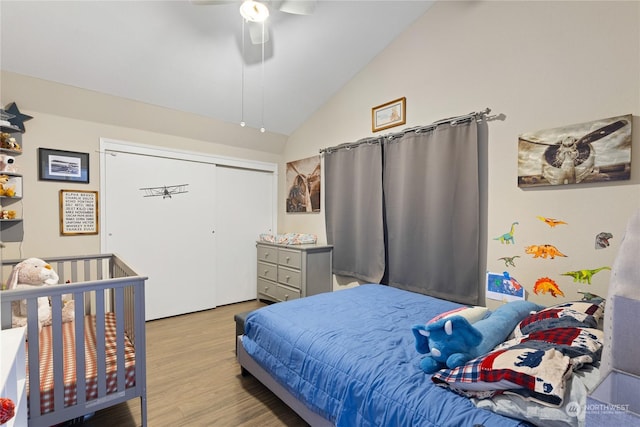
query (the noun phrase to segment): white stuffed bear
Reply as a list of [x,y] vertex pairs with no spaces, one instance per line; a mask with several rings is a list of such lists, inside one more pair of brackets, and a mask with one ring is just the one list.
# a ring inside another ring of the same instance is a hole
[[0,154],[0,172],[16,172],[15,161],[15,157],[13,156],[8,155],[4,154]]
[[[59,278],[57,274],[50,265],[43,260],[38,258],[28,258],[15,265],[8,279],[7,284],[8,289],[27,289],[38,286],[46,286],[58,284]],[[40,297],[38,300],[38,322],[39,330],[44,326],[51,324],[51,309],[48,297]],[[26,301],[13,302],[13,318],[12,327],[26,326],[27,322],[27,306]],[[66,302],[63,308],[63,321],[69,321],[73,320],[74,311],[73,308],[73,300]]]

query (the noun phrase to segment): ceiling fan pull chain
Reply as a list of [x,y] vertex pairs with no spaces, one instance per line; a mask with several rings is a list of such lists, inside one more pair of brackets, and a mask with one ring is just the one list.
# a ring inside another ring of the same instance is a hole
[[244,128],[246,124],[244,120],[244,91],[245,69],[245,20],[246,19],[242,18],[242,59],[241,64],[242,62],[241,75],[241,117],[240,126]]
[[264,121],[264,96],[265,92],[264,85],[264,76],[265,54],[265,23],[266,22],[262,21],[262,42],[261,46],[262,58],[261,57],[262,62],[261,66],[262,68],[261,72],[262,76],[262,95],[261,122],[262,124],[260,130],[263,134],[265,132]]

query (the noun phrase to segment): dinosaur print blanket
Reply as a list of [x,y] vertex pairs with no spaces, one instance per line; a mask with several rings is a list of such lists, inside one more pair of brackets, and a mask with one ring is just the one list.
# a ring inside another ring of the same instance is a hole
[[512,394],[550,406],[556,407],[563,404],[567,379],[574,372],[586,364],[591,364],[600,360],[604,336],[603,331],[595,327],[602,316],[604,308],[604,300],[593,302],[572,302],[560,304],[530,315],[521,321],[514,331],[514,338],[499,345],[491,352],[454,369],[443,369],[434,374],[432,379],[436,384],[448,387],[460,394],[481,399],[493,397],[498,394]]
[[468,397],[489,398],[501,393],[512,392],[547,405],[557,406],[561,404],[564,397],[566,376],[571,374],[571,365],[567,357],[554,349],[540,350],[521,348],[512,348],[495,351],[452,370],[444,369],[436,373],[432,378],[436,384],[448,385],[452,390]]
[[558,328],[537,332],[507,341],[489,353],[454,369],[442,369],[433,375],[432,380],[437,384],[450,387],[452,390],[468,397],[489,398],[502,393],[516,394],[526,399],[550,406],[559,406],[563,404],[566,381],[573,372],[584,364],[599,360],[603,337],[603,332],[597,329],[577,328]]

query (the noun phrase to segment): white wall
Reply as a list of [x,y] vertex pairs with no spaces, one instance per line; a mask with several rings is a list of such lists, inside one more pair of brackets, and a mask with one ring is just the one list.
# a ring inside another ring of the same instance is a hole
[[[246,129],[246,133],[234,133],[240,126],[220,122],[127,100],[2,71],[1,90],[3,105],[15,101],[22,112],[34,117],[25,123],[26,131],[23,135],[23,154],[17,157],[16,163],[23,176],[23,194],[22,206],[25,232],[23,243],[7,243],[2,253],[4,259],[100,253],[100,235],[59,236],[59,206],[58,197],[60,189],[89,190],[100,190],[99,153],[100,138],[173,148],[181,150],[274,163],[280,162],[279,147],[284,145],[285,136],[274,134],[263,134]],[[38,147],[90,153],[90,184],[38,181],[37,162]],[[167,225],[188,218],[188,212],[166,212]],[[233,143],[242,146],[265,146],[265,151],[235,147]]]
[[[506,119],[489,122],[487,265],[490,271],[502,272],[505,267],[498,259],[506,249],[490,239],[505,232],[514,219],[521,223],[516,235],[518,251],[526,244],[541,244],[538,214],[568,220],[560,249],[570,255],[570,259],[544,262],[522,256],[511,273],[530,291],[536,279],[544,275],[557,278],[561,272],[612,264],[628,216],[640,206],[640,149],[632,150],[632,180],[605,185],[581,185],[570,188],[543,188],[525,191],[516,187],[518,134],[629,113],[634,114],[634,140],[637,147],[640,110],[640,2],[444,1],[434,5],[288,139],[282,135],[254,133],[230,124],[2,71],[0,85],[3,105],[15,101],[24,113],[35,117],[25,125],[24,152],[18,162],[24,177],[25,242],[8,244],[2,255],[7,258],[98,252],[99,236],[58,236],[58,190],[62,188],[98,190],[98,150],[99,137],[255,160],[280,163],[279,232],[298,231],[318,234],[321,242],[326,241],[323,214],[285,214],[284,163],[318,154],[318,149],[371,136],[371,107],[402,96],[407,96],[407,127],[490,107],[495,114],[504,114]],[[91,183],[83,186],[37,181],[37,146],[91,153]],[[569,278],[557,279],[568,298],[575,298],[580,287],[604,296],[609,272],[600,272],[592,285],[574,285]],[[610,249],[594,251],[593,238],[600,230],[614,233]],[[547,295],[535,298],[546,305],[557,301]]]
[[[544,276],[553,277],[569,299],[579,298],[579,288],[605,296],[610,273],[606,271],[597,274],[592,285],[574,284],[563,272],[612,264],[627,219],[640,205],[640,150],[637,146],[640,124],[640,2],[625,2],[452,1],[437,3],[337,94],[286,142],[280,176],[279,232],[315,232],[321,241],[326,241],[323,214],[286,214],[284,207],[285,186],[283,169],[286,162],[317,154],[319,149],[371,136],[371,107],[403,96],[407,98],[407,127],[425,124],[440,119],[490,107],[495,114],[504,114],[506,119],[489,122],[487,269],[501,273],[506,267],[498,258],[515,251],[520,257],[509,271],[530,293],[536,280]],[[517,136],[526,132],[583,122],[630,113],[634,115],[634,148],[632,152],[632,179],[606,185],[582,184],[565,188],[547,187],[524,191],[517,186]],[[544,224],[536,219],[536,215],[565,219],[570,225],[558,229],[559,247],[569,258],[555,261],[534,259],[524,253],[525,245],[549,243]],[[492,238],[507,231],[512,221],[520,221],[515,246],[508,251]],[[599,231],[610,231],[614,236],[611,247],[596,252],[593,239]],[[559,301],[549,296],[532,295],[532,299],[546,305]]]

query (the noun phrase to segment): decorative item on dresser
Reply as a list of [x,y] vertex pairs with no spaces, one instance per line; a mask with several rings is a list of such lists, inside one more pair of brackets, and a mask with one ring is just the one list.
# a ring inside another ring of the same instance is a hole
[[333,287],[332,270],[332,254],[333,246],[329,245],[306,244],[300,245],[286,245],[258,242],[257,247],[257,299],[276,302],[290,300],[325,292],[331,292]]

